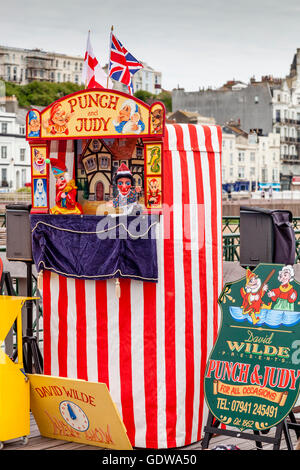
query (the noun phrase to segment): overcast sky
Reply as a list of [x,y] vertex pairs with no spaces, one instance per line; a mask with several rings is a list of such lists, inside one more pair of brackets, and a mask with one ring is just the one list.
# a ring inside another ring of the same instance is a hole
[[88,30],[91,29],[91,40],[94,52],[102,66],[107,63],[109,52],[109,35],[112,24],[116,35],[130,52],[138,58],[162,73],[162,87],[169,90],[179,86],[191,91],[208,86],[216,87],[233,78],[248,82],[251,75],[259,78],[263,75],[272,75],[276,77],[283,77],[288,74],[293,57],[300,44],[300,4],[299,0],[156,0],[52,0],[48,2],[39,0],[8,0],[2,3],[0,11],[0,44],[13,47],[36,48],[80,56],[84,56]]

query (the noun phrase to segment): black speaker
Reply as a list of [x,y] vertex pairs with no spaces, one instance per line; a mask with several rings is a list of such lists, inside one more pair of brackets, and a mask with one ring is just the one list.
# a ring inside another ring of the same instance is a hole
[[21,204],[6,205],[6,256],[9,261],[16,261],[33,262],[32,255],[31,226],[30,225],[30,215],[31,205]]
[[242,267],[253,267],[261,263],[294,264],[296,255],[295,234],[292,225],[292,212],[285,210],[272,210],[256,207],[242,206],[240,209],[240,263]]

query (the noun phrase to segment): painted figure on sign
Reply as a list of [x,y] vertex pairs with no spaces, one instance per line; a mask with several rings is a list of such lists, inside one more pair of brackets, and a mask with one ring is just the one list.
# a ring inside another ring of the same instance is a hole
[[47,192],[46,185],[47,183],[45,179],[40,178],[35,180],[34,181],[34,206],[37,207],[47,207]]
[[121,108],[117,117],[113,122],[115,128],[118,133],[137,134],[143,132],[145,128],[145,124],[142,122],[140,113],[138,105],[136,104],[134,100],[126,100],[121,107]]
[[117,186],[118,192],[117,196],[112,202],[114,208],[122,208],[122,212],[128,214],[132,212],[134,208],[137,204],[138,199],[138,195],[141,191],[141,187],[138,186],[134,187],[134,179],[131,172],[127,166],[123,162],[117,171],[115,178],[115,181]]
[[37,113],[33,110],[31,110],[28,115],[28,127],[29,131],[28,136],[31,137],[39,137],[40,135],[40,119]]
[[150,171],[153,173],[160,173],[161,152],[161,150],[159,146],[156,146],[150,149],[150,162],[149,160]]
[[163,129],[163,113],[162,109],[157,109],[153,111],[152,110],[151,115],[152,129],[153,133],[162,133]]
[[68,124],[70,120],[70,113],[66,113],[63,109],[61,103],[57,103],[52,106],[50,113],[50,117],[45,124],[46,129],[48,133],[55,134],[62,134],[69,135]]
[[266,283],[262,284],[262,282],[258,275],[254,273],[249,269],[247,269],[246,274],[246,286],[241,288],[240,292],[243,299],[242,307],[244,315],[248,314],[251,318],[254,325],[261,319],[256,315],[260,313],[261,308],[267,309],[271,309],[271,302],[267,305],[264,304],[262,299],[268,289],[268,285]]
[[46,160],[45,158],[38,149],[35,148],[34,150],[33,157],[33,165],[35,170],[39,173],[43,173],[45,172],[46,164]]
[[148,186],[148,197],[147,201],[149,206],[154,205],[159,205],[161,201],[161,194],[159,182],[156,178],[153,178],[149,181]]
[[50,214],[82,214],[82,209],[80,205],[76,200],[77,188],[73,179],[71,180],[67,172],[67,168],[63,162],[57,159],[50,159],[51,164],[53,173],[56,181],[56,205],[50,209]]
[[291,284],[294,279],[294,270],[291,265],[287,265],[279,271],[278,278],[280,285],[279,287],[271,290],[268,293],[269,298],[275,303],[273,307],[271,307],[275,310],[292,311],[294,310],[294,304],[297,298],[297,293]]

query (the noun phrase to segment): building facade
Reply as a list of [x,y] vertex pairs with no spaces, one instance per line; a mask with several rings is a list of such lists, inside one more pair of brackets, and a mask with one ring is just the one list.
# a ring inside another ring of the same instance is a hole
[[0,46],[0,79],[18,84],[24,85],[33,81],[64,82],[70,82],[80,84],[82,81],[82,69],[84,60],[83,57],[71,56],[52,52],[48,52],[38,49],[28,49]]
[[27,110],[18,108],[17,100],[13,97],[8,99],[8,97],[0,102],[0,191],[13,191],[23,187],[31,180],[30,148],[25,138],[25,123]]
[[[162,90],[162,73],[153,69],[144,62],[142,62],[143,68],[141,69],[132,76],[132,80],[134,92],[140,90],[144,90],[154,95],[158,95]],[[127,86],[117,81],[113,80],[114,85],[114,89],[128,93],[128,89]],[[108,69],[107,63],[103,70],[107,73]]]
[[272,132],[266,136],[258,136],[254,133],[249,134],[237,128],[225,126],[222,129],[222,178],[223,188],[228,191],[228,189],[238,191],[243,190],[248,191],[262,189],[266,189],[271,187],[275,190],[280,189],[280,174],[281,170],[280,147],[280,136]]

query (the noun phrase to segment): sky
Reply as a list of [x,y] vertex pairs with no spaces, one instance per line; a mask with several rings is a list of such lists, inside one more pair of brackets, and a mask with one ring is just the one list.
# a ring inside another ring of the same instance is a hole
[[293,57],[300,45],[300,0],[181,0],[105,0],[51,0],[50,2],[38,0],[9,0],[2,4],[0,10],[0,45],[17,47],[34,48],[84,57],[88,31],[91,30],[91,42],[96,56],[101,65],[105,65],[109,58],[109,37],[112,24],[116,35],[128,50],[136,57],[162,73],[162,87],[167,90],[180,87],[188,91],[195,91],[200,88],[217,87],[232,79],[248,82],[252,76],[259,80],[263,74],[281,78],[288,74]]

